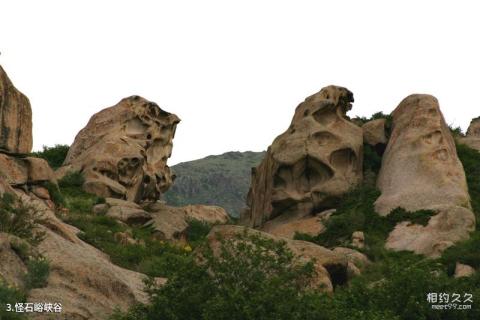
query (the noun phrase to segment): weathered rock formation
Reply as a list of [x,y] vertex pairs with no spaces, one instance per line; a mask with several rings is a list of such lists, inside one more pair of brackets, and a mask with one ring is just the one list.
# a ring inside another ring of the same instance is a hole
[[286,238],[293,239],[297,232],[312,236],[316,236],[325,230],[325,223],[328,219],[337,209],[330,209],[314,215],[309,214],[299,215],[282,215],[266,222],[262,227],[262,231],[267,232],[273,235]]
[[172,151],[172,141],[174,137],[176,126],[180,120],[177,116],[160,109],[157,104],[146,100],[138,96],[134,96],[124,99],[114,106],[103,110],[92,116],[86,127],[78,133],[69,151],[63,167],[59,169],[58,175],[62,175],[69,171],[81,171],[85,178],[84,190],[105,197],[114,197],[137,202],[144,200],[156,200],[172,185],[172,175],[167,163]]
[[172,207],[160,202],[157,202],[152,204],[146,204],[145,208],[149,213],[152,220],[146,223],[146,226],[150,226],[153,227],[155,237],[160,240],[184,240],[185,238],[188,226],[188,221],[191,219],[202,221],[209,224],[223,224],[227,223],[229,219],[228,215],[224,209],[216,206],[194,205],[190,205],[183,207]]
[[382,165],[377,184],[382,194],[375,204],[376,211],[383,215],[398,207],[411,211],[429,208],[436,205],[455,205],[470,208],[470,200],[463,167],[457,156],[454,140],[440,110],[437,99],[433,96],[416,94],[406,97],[393,112],[393,130],[382,161]]
[[476,118],[472,120],[468,129],[465,137],[459,137],[457,138],[459,142],[468,146],[476,150],[480,151],[480,118]]
[[287,246],[300,260],[305,262],[313,260],[316,273],[315,277],[310,285],[326,292],[332,292],[334,285],[343,284],[356,274],[350,271],[356,270],[359,271],[369,264],[368,259],[362,254],[351,249],[343,248],[337,248],[333,251],[309,242],[297,240],[292,240],[274,236],[268,233],[244,227],[231,225],[218,225],[213,228],[207,237],[207,241],[215,254],[219,254],[220,244],[220,239],[224,240],[233,239],[239,234],[246,232],[251,235],[255,235],[276,241],[285,241]]
[[363,134],[364,141],[369,144],[373,146],[386,144],[388,140],[386,136],[385,127],[386,119],[377,119],[369,121],[362,126]]
[[[47,287],[30,290],[28,301],[33,302],[53,301],[61,303],[63,307],[62,316],[69,319],[103,319],[117,307],[124,310],[138,302],[147,302],[143,281],[146,277],[139,273],[121,268],[111,263],[107,255],[76,237],[79,230],[58,220],[52,211],[43,206],[47,219],[42,229],[46,234],[45,239],[38,245],[38,249],[49,262],[50,266],[50,272]],[[36,319],[50,319],[48,314],[36,314]],[[43,202],[37,201],[34,205],[42,208]],[[26,199],[32,204],[32,199]]]
[[265,157],[260,165],[252,171],[252,180],[247,201],[248,209],[242,213],[243,224],[254,227],[262,227],[265,222],[281,215],[315,214],[331,207],[332,201],[343,194],[362,180],[362,151],[363,143],[362,130],[347,119],[346,112],[350,110],[354,95],[344,87],[330,86],[309,97],[297,107],[291,124],[287,131],[277,137],[269,148]]
[[429,95],[416,94],[405,98],[393,112],[393,129],[382,162],[382,166],[377,183],[381,193],[375,204],[375,210],[383,217],[399,206],[410,212],[425,209],[436,211],[437,215],[433,216],[425,227],[407,222],[398,224],[387,240],[386,247],[396,250],[409,250],[429,256],[438,256],[440,252],[454,243],[468,238],[475,225],[475,219],[470,207],[470,200],[463,167],[457,156],[454,141],[441,113],[437,99]]
[[29,153],[32,148],[32,113],[30,103],[27,97],[15,88],[2,67],[0,65],[0,151],[11,153]]
[[[30,152],[32,144],[32,136],[31,111],[28,99],[15,89],[0,66],[0,197],[7,193],[13,195],[15,199],[43,215],[40,230],[45,233],[44,239],[36,247],[30,247],[28,255],[41,255],[49,261],[50,270],[46,287],[29,290],[28,302],[50,302],[61,303],[63,307],[62,318],[69,319],[104,319],[118,307],[125,310],[134,303],[148,301],[144,290],[144,275],[121,268],[111,263],[108,256],[76,237],[79,230],[60,221],[55,214],[46,183],[56,184],[55,174],[45,160],[26,156],[21,154]],[[19,247],[29,245],[25,241],[12,235],[0,233],[0,278],[9,284],[24,288],[24,274],[27,269],[26,264],[28,259]],[[52,319],[50,312],[30,314],[32,319]]]

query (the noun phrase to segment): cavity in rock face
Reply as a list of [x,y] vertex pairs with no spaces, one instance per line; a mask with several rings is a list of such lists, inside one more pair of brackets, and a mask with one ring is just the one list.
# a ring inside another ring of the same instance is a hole
[[33,141],[32,136],[32,112],[29,99],[14,87],[14,86],[1,66],[0,67],[0,151],[11,153],[30,153]]
[[144,200],[156,200],[172,185],[172,174],[166,162],[171,155],[176,125],[181,121],[177,116],[160,109],[158,105],[138,96],[133,96],[122,100],[117,105],[103,110],[92,116],[86,127],[78,133],[64,163],[64,167],[59,170],[62,174],[68,171],[81,171],[85,178],[84,190],[101,196],[121,198],[137,202]]
[[252,171],[252,181],[247,200],[248,208],[243,212],[242,219],[243,223],[255,227],[260,227],[267,221],[282,216],[298,217],[317,213],[331,206],[333,201],[362,180],[362,151],[363,143],[362,130],[347,119],[346,112],[350,110],[354,95],[344,87],[330,86],[309,97],[297,107],[291,124],[287,131],[277,137],[269,148],[265,157],[260,165]]

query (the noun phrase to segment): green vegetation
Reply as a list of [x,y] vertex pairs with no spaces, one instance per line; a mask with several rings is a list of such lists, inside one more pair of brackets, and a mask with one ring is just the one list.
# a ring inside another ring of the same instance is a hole
[[217,205],[222,207],[231,215],[235,217],[239,217],[241,209],[245,206],[245,198],[250,185],[251,168],[259,165],[264,156],[265,152],[228,152],[221,155],[211,156],[201,159],[178,164],[172,167],[176,177],[175,183],[165,195],[165,199],[170,205],[177,206],[182,206],[190,204],[204,204]]
[[253,235],[243,234],[234,239],[222,240],[218,255],[214,255],[208,246],[199,247],[202,263],[197,263],[192,259],[186,264],[176,270],[175,274],[170,277],[166,285],[159,288],[153,287],[148,291],[153,302],[148,306],[136,306],[127,315],[117,314],[112,319],[160,319],[164,320],[175,319],[189,320],[212,319],[243,319],[247,320],[252,319],[318,319],[319,312],[310,307],[313,296],[307,288],[307,284],[314,274],[312,263],[302,263],[296,259],[283,242],[276,242]]
[[471,148],[463,144],[457,144],[456,147],[458,156],[464,168],[466,176],[472,207],[477,219],[477,230],[479,229],[480,219],[480,154],[478,151]]
[[91,212],[93,205],[105,202],[105,199],[85,192],[82,188],[84,182],[84,178],[80,172],[68,172],[58,183],[60,195],[55,196],[56,192],[54,194],[53,198],[55,203],[59,204],[67,208],[72,212],[79,213]]
[[9,285],[3,281],[0,276],[0,319],[5,320],[14,320],[25,319],[23,315],[22,315],[7,311],[8,306],[9,304],[13,310],[15,303],[22,302],[26,302],[26,295],[23,291]]
[[[5,193],[0,198],[0,231],[17,236],[19,239],[11,239],[10,246],[16,253],[27,265],[27,272],[25,275],[25,290],[10,286],[0,275],[0,319],[25,319],[21,315],[6,311],[9,303],[14,310],[15,303],[25,302],[28,290],[45,286],[49,271],[49,267],[48,262],[41,257],[35,258],[31,258],[31,246],[37,245],[44,237],[44,233],[39,230],[38,224],[44,222],[43,213],[34,207],[27,204],[13,195]],[[0,263],[10,263],[7,261],[1,261]]]
[[426,210],[414,212],[408,212],[401,208],[394,209],[387,217],[379,216],[374,209],[374,203],[381,193],[372,186],[365,185],[361,185],[344,196],[340,201],[337,210],[326,223],[327,230],[315,237],[297,233],[295,238],[310,241],[327,247],[344,246],[348,246],[351,241],[351,236],[354,231],[364,231],[366,247],[365,253],[374,259],[381,253],[385,241],[388,235],[393,229],[398,222],[407,221],[418,224],[426,225],[434,212]]
[[49,275],[50,271],[50,267],[48,262],[45,258],[41,257],[36,259],[31,259],[27,262],[27,266],[28,272],[27,272],[25,281],[27,289],[40,288],[44,288],[47,284],[47,279]]
[[392,115],[388,114],[384,114],[383,112],[377,112],[368,118],[366,117],[362,117],[358,116],[352,119],[353,122],[360,126],[370,121],[380,119],[386,119],[385,126],[386,133],[387,137],[389,137],[391,132],[392,127],[393,119]]
[[31,206],[16,198],[10,194],[6,193],[0,197],[0,232],[10,233],[26,240],[33,244],[36,244],[41,241],[44,235],[38,229],[38,224],[43,221],[43,212]]
[[43,146],[43,150],[38,152],[32,152],[31,156],[45,159],[53,169],[57,169],[57,168],[61,167],[66,157],[69,150],[69,145],[60,145],[58,144],[52,147]]

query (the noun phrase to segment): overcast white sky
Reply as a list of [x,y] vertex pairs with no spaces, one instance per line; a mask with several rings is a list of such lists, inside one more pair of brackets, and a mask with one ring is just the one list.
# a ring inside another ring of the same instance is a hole
[[0,62],[16,86],[30,98],[33,110],[34,134],[34,150],[41,149],[42,145],[71,144],[77,132],[85,126],[91,115],[106,107],[116,104],[122,98],[136,93],[158,103],[163,109],[177,114],[182,120],[177,129],[171,164],[229,151],[265,150],[274,138],[288,127],[296,106],[307,96],[330,84],[344,85],[354,93],[355,103],[350,115],[369,115],[377,111],[391,112],[406,95],[413,93],[429,93],[438,97],[447,122],[466,128],[471,118],[480,115],[478,96],[480,83],[480,13],[478,1],[258,1],[195,0],[191,1],[94,1],[2,0],[0,4]]

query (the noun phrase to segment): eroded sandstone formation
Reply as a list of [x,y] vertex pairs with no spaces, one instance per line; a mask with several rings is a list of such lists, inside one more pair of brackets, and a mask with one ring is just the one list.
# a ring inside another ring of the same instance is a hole
[[425,209],[438,205],[453,205],[470,208],[470,200],[463,167],[457,155],[454,140],[440,110],[438,102],[434,96],[416,94],[406,97],[393,112],[393,128],[390,139],[382,159],[382,166],[377,183],[378,187],[382,193],[375,203],[375,208],[378,213],[385,215],[399,206],[409,211]]
[[255,227],[261,227],[265,222],[283,215],[292,216],[318,213],[325,209],[331,208],[332,202],[362,180],[362,150],[363,144],[362,129],[350,122],[346,115],[353,101],[353,94],[344,87],[330,86],[309,97],[297,107],[291,124],[287,131],[277,137],[269,148],[265,157],[260,165],[252,171],[252,180],[247,201],[248,209],[243,212],[242,219],[244,224]]
[[427,227],[407,222],[400,222],[391,233],[385,247],[395,250],[407,250],[433,257],[439,256],[442,251],[456,242],[467,239],[475,226],[475,218],[470,206],[470,200],[463,167],[457,156],[454,140],[440,110],[437,99],[429,95],[416,94],[406,97],[393,112],[393,128],[382,162],[382,166],[377,183],[382,195],[375,201],[375,210],[382,216],[388,215],[393,209],[400,207],[412,212],[424,209],[437,213],[429,220]]
[[2,67],[0,65],[0,151],[11,153],[29,153],[32,148],[32,113],[30,103],[27,97],[15,88]]
[[[0,233],[0,279],[8,284],[21,288],[25,287],[25,273],[29,256],[38,257],[42,256],[48,260],[50,270],[45,288],[37,288],[29,291],[28,302],[44,302],[61,303],[63,307],[62,318],[69,319],[104,319],[118,307],[123,310],[138,302],[146,303],[148,299],[144,289],[144,275],[121,268],[111,263],[107,255],[78,238],[79,230],[57,219],[46,183],[56,184],[54,173],[45,160],[26,156],[21,153],[30,153],[32,140],[31,111],[28,99],[16,91],[0,67],[0,197],[10,193],[17,206],[21,203],[43,217],[38,229],[45,233],[43,240],[36,246],[30,246],[26,241],[10,234]],[[52,313],[35,313],[29,317],[33,319],[52,319]],[[25,253],[25,247],[29,247],[29,253]]]
[[85,178],[84,190],[105,197],[114,197],[137,202],[144,200],[156,200],[172,185],[172,175],[166,161],[171,155],[176,126],[180,120],[176,115],[164,111],[156,104],[138,96],[131,96],[120,101],[117,105],[103,110],[92,116],[86,127],[78,133],[70,149],[63,166],[59,171],[60,176],[69,171],[81,171]]

